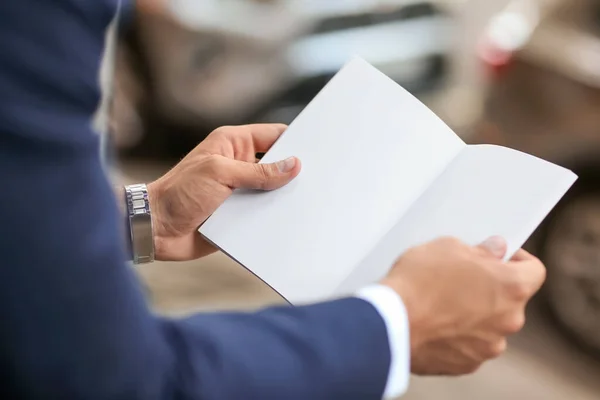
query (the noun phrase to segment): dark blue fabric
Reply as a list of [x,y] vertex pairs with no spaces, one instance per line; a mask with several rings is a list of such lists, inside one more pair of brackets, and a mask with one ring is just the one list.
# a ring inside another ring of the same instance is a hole
[[308,307],[270,309],[254,314],[206,314],[175,321],[154,316],[148,309],[136,278],[124,263],[125,255],[117,205],[100,163],[98,136],[90,129],[90,120],[99,100],[97,78],[106,27],[115,11],[116,0],[1,0],[0,11],[0,387],[5,399],[236,399],[305,399],[379,399],[383,391],[391,358],[384,323],[371,304],[358,299],[346,299]]

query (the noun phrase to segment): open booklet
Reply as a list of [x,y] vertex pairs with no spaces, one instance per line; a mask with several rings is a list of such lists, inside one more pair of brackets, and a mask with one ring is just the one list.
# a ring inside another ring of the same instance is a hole
[[345,295],[382,278],[401,254],[409,248],[442,236],[454,236],[473,246],[494,235],[501,235],[509,242],[508,258],[519,249],[574,182],[577,178],[571,171],[521,152],[493,145],[467,145],[427,107],[390,79],[363,60],[356,57],[345,65],[294,121],[261,161],[268,164],[294,155],[302,161],[303,167],[299,176],[286,187],[272,192],[236,191],[199,229],[204,236],[294,304],[301,304]]

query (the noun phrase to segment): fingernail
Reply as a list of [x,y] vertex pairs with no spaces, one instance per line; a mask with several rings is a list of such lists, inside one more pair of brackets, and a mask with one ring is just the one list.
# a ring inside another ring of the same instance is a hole
[[501,236],[495,236],[488,239],[482,243],[483,248],[484,247],[497,257],[500,258],[504,257],[506,252],[506,242]]
[[278,162],[277,165],[278,168],[281,173],[287,173],[291,171],[292,171],[296,164],[296,160],[295,157],[291,157],[284,160]]

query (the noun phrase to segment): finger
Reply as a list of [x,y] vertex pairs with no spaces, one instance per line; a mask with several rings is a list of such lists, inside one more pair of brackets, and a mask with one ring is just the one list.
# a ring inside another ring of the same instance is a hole
[[234,189],[238,188],[268,190],[274,190],[286,185],[299,174],[301,167],[300,161],[296,157],[291,157],[276,163],[266,164],[258,164],[228,159],[224,161],[224,165],[226,172],[223,176],[226,181],[223,183]]
[[499,259],[503,259],[506,254],[507,250],[507,244],[505,240],[501,237],[497,236],[494,236],[489,238],[479,245],[478,247],[494,257]]
[[284,124],[253,124],[246,126],[249,130],[252,140],[254,149],[254,153],[263,153],[267,152],[288,127]]
[[511,259],[511,261],[518,262],[522,261],[526,261],[534,259],[536,259],[537,258],[525,250],[524,249],[520,249]]
[[523,250],[524,251],[519,252],[516,261],[513,257],[513,260],[506,264],[512,271],[518,283],[521,285],[526,296],[533,296],[538,291],[539,291],[546,279],[546,269],[541,261]]
[[267,152],[277,140],[285,130],[287,126],[283,124],[250,124],[252,125],[232,126],[223,126],[215,130],[201,143],[197,147],[198,151],[219,154],[229,158],[250,162],[255,161],[257,154],[261,154]]

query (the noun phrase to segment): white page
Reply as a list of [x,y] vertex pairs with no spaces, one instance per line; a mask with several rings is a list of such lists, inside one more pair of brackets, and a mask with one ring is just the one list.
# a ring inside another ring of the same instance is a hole
[[382,238],[402,215],[465,145],[449,128],[424,105],[390,79],[358,57],[347,64],[297,118],[264,158],[262,162],[272,162],[291,156],[299,156],[303,165],[301,174],[289,185],[279,190],[267,193],[236,191],[199,230],[202,234],[293,303],[304,303],[330,297],[357,264]]
[[347,294],[369,283],[378,281],[385,275],[398,257],[409,248],[443,236],[456,237],[471,245],[477,245],[492,235],[500,235],[508,241],[508,259],[520,248],[575,181],[577,177],[571,171],[521,152],[497,146],[487,145],[479,145],[466,147],[386,236],[354,270],[337,291],[337,295]]

